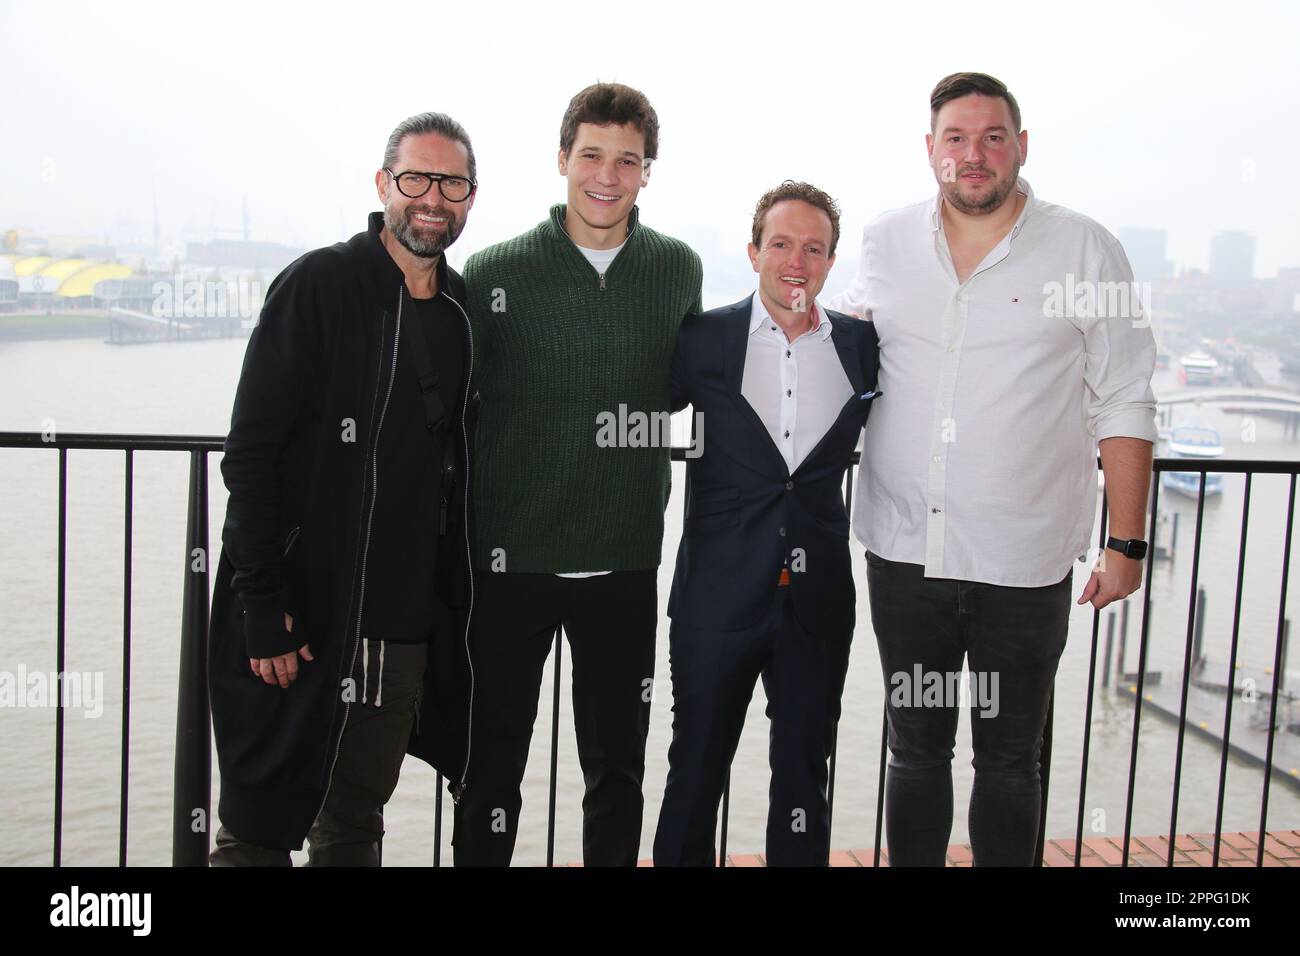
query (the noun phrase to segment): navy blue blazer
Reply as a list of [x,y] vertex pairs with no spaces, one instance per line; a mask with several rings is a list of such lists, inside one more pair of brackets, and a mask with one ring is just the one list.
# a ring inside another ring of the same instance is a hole
[[731,305],[685,319],[679,334],[671,372],[672,408],[694,407],[692,434],[702,453],[687,463],[684,525],[667,613],[676,623],[705,629],[736,630],[759,624],[771,608],[782,566],[789,562],[791,594],[799,623],[809,632],[825,634],[851,632],[855,621],[855,591],[851,569],[848,516],[843,501],[844,477],[875,396],[878,367],[878,340],[873,323],[827,310],[833,343],[854,391],[832,425],[792,475],[761,418],[741,393],[753,296]]

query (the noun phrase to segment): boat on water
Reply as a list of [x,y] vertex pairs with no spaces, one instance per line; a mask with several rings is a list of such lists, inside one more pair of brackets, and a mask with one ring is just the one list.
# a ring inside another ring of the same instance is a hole
[[[1222,459],[1224,450],[1220,433],[1212,427],[1199,426],[1177,426],[1171,432],[1165,452],[1166,457],[1202,460]],[[1193,498],[1199,497],[1201,472],[1163,472],[1162,477],[1162,488]],[[1221,494],[1223,490],[1223,474],[1205,473],[1205,497]]]
[[1210,385],[1214,383],[1219,373],[1219,363],[1213,356],[1206,352],[1197,350],[1183,356],[1180,360],[1179,378],[1184,385]]

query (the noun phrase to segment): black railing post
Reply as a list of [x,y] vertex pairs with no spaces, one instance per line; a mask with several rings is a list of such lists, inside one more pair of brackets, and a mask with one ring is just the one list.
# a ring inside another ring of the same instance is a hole
[[191,450],[190,465],[177,722],[175,752],[172,865],[177,866],[206,866],[209,846],[211,773],[211,732],[208,675],[209,568],[208,545],[208,492],[206,451]]
[[1191,665],[1193,671],[1199,671],[1204,663],[1204,624],[1207,600],[1206,589],[1202,586],[1197,588],[1197,594],[1195,608],[1195,625],[1193,637],[1193,649]]
[[1280,657],[1280,665],[1278,669],[1278,684],[1279,694],[1285,695],[1286,691],[1286,675],[1288,662],[1290,629],[1291,623],[1288,617],[1284,622],[1282,640],[1282,647]]
[[1275,657],[1273,667],[1273,684],[1270,696],[1267,740],[1265,757],[1256,863],[1257,868],[1264,865],[1264,852],[1267,833],[1266,827],[1277,724],[1277,716],[1285,631],[1285,615],[1294,525],[1297,482],[1297,473],[1292,473],[1290,478],[1284,549],[1283,551]]
[[[1129,864],[1137,761],[1143,697],[1146,674],[1148,643],[1151,621],[1151,586],[1153,562],[1147,561],[1145,565],[1145,580],[1142,588],[1143,598],[1143,611],[1139,642],[1137,680],[1134,698],[1133,730],[1129,760],[1121,866],[1127,868]],[[1155,479],[1152,484],[1151,510],[1148,539],[1153,540],[1157,525],[1160,481]]]
[[1213,849],[1211,865],[1218,868],[1221,849],[1223,815],[1229,747],[1232,722],[1233,701],[1237,692],[1235,675],[1239,641],[1244,571],[1252,485],[1252,475],[1248,471],[1245,475],[1232,630],[1226,680],[1227,688],[1220,759]]
[[1116,619],[1113,612],[1107,616],[1107,628],[1103,667],[1101,671],[1101,685],[1103,689],[1108,689],[1110,685],[1110,670],[1113,653]]
[[1194,646],[1199,654],[1201,619],[1204,612],[1205,591],[1199,585],[1199,566],[1202,542],[1205,492],[1208,476],[1202,471],[1198,493],[1194,544],[1189,591],[1188,621],[1181,688],[1170,819],[1167,867],[1173,867],[1177,834],[1178,805],[1180,796],[1190,678],[1195,663],[1193,656]]
[[[1075,844],[1074,867],[1080,866],[1083,821],[1091,737],[1091,727],[1096,671],[1100,610],[1094,608],[1092,619],[1089,664],[1082,750]],[[1099,560],[1104,558],[1108,527],[1108,497],[1103,491],[1100,516],[1098,548]],[[1108,686],[1108,672],[1115,619],[1113,610],[1108,616],[1109,624],[1103,672],[1103,687]],[[1036,865],[1041,866],[1045,842],[1046,814],[1046,795],[1044,792],[1040,823],[1040,838]],[[1054,704],[1054,680],[1051,699]],[[1052,715],[1049,709],[1049,722]]]
[[56,670],[57,674],[55,710],[55,751],[53,867],[61,867],[64,767],[64,740],[65,732],[63,698],[63,682],[66,660],[67,524],[67,447],[59,447],[59,485],[57,591],[56,620]]
[[133,524],[133,451],[127,448],[125,456],[124,540],[122,694],[119,830],[119,866],[125,867],[127,862],[128,830],[131,678],[131,633],[132,571],[133,567],[132,548]]
[[1130,605],[1130,601],[1121,602],[1119,633],[1119,640],[1115,674],[1118,682],[1122,683],[1124,678],[1124,667],[1126,658]]

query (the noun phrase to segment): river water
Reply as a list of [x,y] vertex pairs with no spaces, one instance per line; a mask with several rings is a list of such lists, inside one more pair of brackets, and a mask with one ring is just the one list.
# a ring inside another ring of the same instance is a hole
[[[75,451],[69,455],[67,670],[102,675],[103,699],[67,711],[63,861],[91,865],[117,863],[122,690],[123,452]],[[0,343],[0,430],[223,435],[246,343],[239,339],[115,347],[98,340]],[[171,798],[187,479],[187,456],[170,453],[136,453],[129,828],[131,864],[166,864],[170,860]],[[0,672],[51,672],[55,667],[58,471],[54,451],[0,450]],[[833,846],[860,849],[874,844],[883,691],[867,602],[862,550],[854,546],[858,619],[840,726]],[[0,864],[46,864],[52,855],[55,716],[50,707],[0,707]],[[1241,664],[1260,671],[1271,665],[1276,631],[1288,478],[1261,476],[1253,485],[1240,649]],[[1048,835],[1074,837],[1092,620],[1091,607],[1076,608],[1058,678]],[[1123,833],[1133,703],[1110,690],[1096,690],[1085,809],[1085,835]],[[1241,515],[1242,478],[1229,475],[1223,495],[1206,502],[1200,580],[1208,593],[1204,649],[1220,672],[1227,657]],[[1172,680],[1182,673],[1195,502],[1161,493],[1161,512],[1182,514],[1178,560],[1156,563],[1152,585],[1153,623],[1148,666]],[[733,770],[729,850],[762,852],[768,784],[765,698],[757,687]],[[432,861],[435,780],[426,764],[410,760],[387,812],[386,864],[419,865]],[[1177,733],[1173,726],[1147,712],[1142,719],[1133,833],[1168,831]],[[545,862],[552,671],[548,666],[524,794],[517,864]],[[642,856],[648,858],[663,790],[671,725],[666,616],[661,619],[647,766]],[[581,779],[573,737],[566,648],[560,708],[557,861],[581,860]],[[1177,829],[1185,833],[1213,829],[1220,753],[1216,744],[1187,736]],[[1300,449],[1267,419],[1243,433],[1240,417],[1206,410],[1187,415],[1221,429],[1229,457],[1294,458]],[[1262,772],[1234,757],[1228,764],[1224,829],[1255,829],[1259,824]],[[955,812],[951,842],[964,842],[971,780],[968,715],[963,714],[954,764]],[[660,606],[665,607],[681,525],[683,465],[676,465],[660,577]],[[1269,828],[1300,826],[1298,791],[1274,780],[1269,803]],[[218,543],[226,495],[214,455],[209,463],[211,540]],[[1141,593],[1133,597],[1127,669],[1136,669]],[[1248,706],[1234,708],[1233,739],[1248,734]],[[1291,587],[1286,614],[1295,618],[1298,586]],[[450,832],[450,799],[444,797],[446,848]],[[1076,564],[1075,595],[1087,578]],[[1163,372],[1156,389],[1175,385]]]

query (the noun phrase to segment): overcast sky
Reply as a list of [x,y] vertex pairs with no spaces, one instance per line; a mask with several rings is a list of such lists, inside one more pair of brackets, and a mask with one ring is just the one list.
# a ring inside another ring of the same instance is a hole
[[1020,101],[1030,144],[1024,174],[1041,198],[1082,210],[1113,230],[1132,225],[1167,227],[1170,257],[1183,266],[1205,267],[1213,232],[1246,229],[1257,237],[1256,274],[1300,264],[1298,5],[1291,3],[814,3],[499,3],[494,0],[410,3],[84,3],[3,1],[0,10],[0,60],[7,78],[0,169],[0,228],[95,238],[151,233],[155,182],[165,236],[212,225],[237,233],[246,194],[254,236],[311,248],[354,234],[377,203],[372,179],[388,132],[404,116],[430,109],[448,112],[467,126],[479,159],[480,196],[451,260],[534,225],[565,192],[555,163],[560,118],[571,94],[596,79],[626,82],[648,93],[662,121],[660,158],[639,201],[647,224],[702,244],[715,232],[721,254],[743,257],[753,205],[761,192],[788,177],[812,181],[840,199],[845,237],[832,285],[850,278],[862,226],[883,210],[925,198],[936,189],[924,153],[929,91],[940,77],[956,70],[982,70],[1003,79]]

